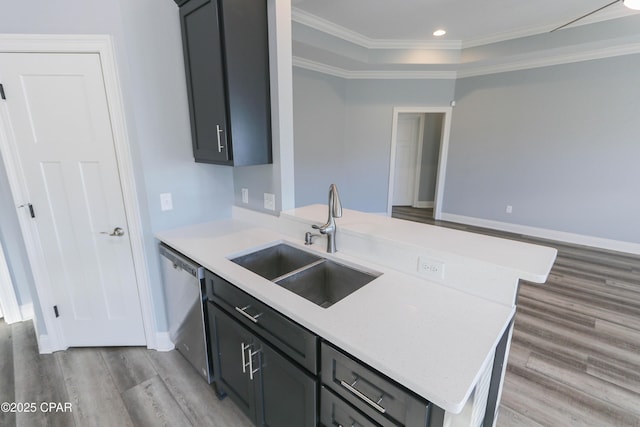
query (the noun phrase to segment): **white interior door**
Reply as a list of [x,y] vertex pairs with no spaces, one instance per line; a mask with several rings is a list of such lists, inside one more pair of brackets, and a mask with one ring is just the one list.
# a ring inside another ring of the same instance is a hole
[[[6,103],[28,198],[34,209],[35,234],[48,275],[49,285],[59,316],[63,338],[67,346],[144,345],[145,338],[119,172],[117,165],[108,103],[98,54],[2,53],[0,57],[0,76],[6,95]],[[122,228],[122,233],[113,233],[116,227]],[[22,214],[30,215],[26,206]]]
[[416,188],[417,158],[420,129],[422,121],[420,114],[401,113],[398,117],[397,124],[395,169],[393,198],[392,202],[394,206],[402,206],[413,205]]

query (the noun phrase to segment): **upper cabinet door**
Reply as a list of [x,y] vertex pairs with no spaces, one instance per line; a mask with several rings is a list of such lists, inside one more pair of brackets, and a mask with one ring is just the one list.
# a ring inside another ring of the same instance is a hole
[[239,166],[265,164],[272,162],[267,1],[259,0],[175,0],[180,6],[180,12],[194,154],[196,161]]
[[226,106],[225,78],[221,35],[219,29],[219,15],[216,0],[191,0],[180,8],[183,45],[191,127],[194,156],[196,161],[213,161],[227,163],[231,160],[227,142],[228,132]]
[[272,162],[271,139],[270,87],[268,35],[267,0],[220,0],[224,33],[225,57],[227,72],[228,102],[234,165],[252,165]]

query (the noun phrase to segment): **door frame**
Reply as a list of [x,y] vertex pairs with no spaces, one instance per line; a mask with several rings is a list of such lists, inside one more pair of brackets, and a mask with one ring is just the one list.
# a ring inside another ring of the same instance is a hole
[[[416,113],[420,114],[439,113],[443,113],[444,115],[438,162],[438,171],[436,179],[436,185],[434,201],[434,219],[439,220],[442,215],[442,202],[444,190],[450,133],[451,119],[453,108],[449,106],[415,106],[413,107],[394,107],[393,111],[389,175],[389,183],[387,205],[387,216],[392,216],[392,207],[395,176],[395,168],[397,141],[398,115],[402,113]],[[421,155],[421,148],[422,144],[419,144],[419,152]],[[418,174],[416,179],[420,179]]]
[[[110,117],[116,157],[131,245],[137,287],[147,348],[158,348],[159,343],[163,350],[165,345],[159,342],[156,320],[153,311],[149,276],[144,247],[142,222],[136,188],[128,133],[126,125],[120,82],[117,70],[112,37],[108,35],[38,35],[0,34],[0,53],[64,53],[79,54],[90,53],[99,54]],[[18,212],[18,218],[23,236],[30,266],[34,276],[37,297],[42,308],[43,322],[46,328],[46,333],[37,332],[38,321],[34,322],[40,353],[48,353],[68,348],[60,323],[56,321],[53,309],[46,309],[53,306],[54,300],[41,249],[36,243],[35,237],[37,233],[35,225],[21,208]],[[0,102],[0,149],[7,172],[9,184],[16,207],[29,201],[25,178],[18,162],[19,158],[15,139],[9,119],[6,105]]]

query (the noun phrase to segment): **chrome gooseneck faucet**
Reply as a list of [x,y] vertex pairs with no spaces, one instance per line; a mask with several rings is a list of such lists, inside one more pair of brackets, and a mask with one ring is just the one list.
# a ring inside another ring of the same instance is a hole
[[321,226],[317,225],[312,225],[312,228],[317,229],[322,234],[327,235],[327,253],[336,253],[336,240],[335,242],[336,227],[335,218],[338,218],[342,216],[342,208],[336,184],[331,184],[329,189],[328,204],[328,218],[327,223]]

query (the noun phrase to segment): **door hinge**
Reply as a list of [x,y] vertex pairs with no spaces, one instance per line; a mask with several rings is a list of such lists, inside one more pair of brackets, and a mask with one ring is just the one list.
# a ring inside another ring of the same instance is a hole
[[59,317],[59,313],[57,305],[54,305],[53,308],[55,315],[56,319],[57,318]]
[[2,100],[6,100],[6,98],[4,88],[2,84],[0,84],[0,96]]

